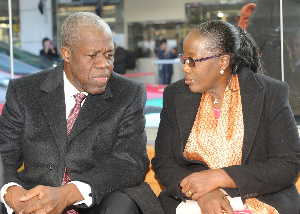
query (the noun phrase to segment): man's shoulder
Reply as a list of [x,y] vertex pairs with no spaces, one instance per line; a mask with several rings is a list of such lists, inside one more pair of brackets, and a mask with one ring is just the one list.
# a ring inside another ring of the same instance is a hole
[[114,72],[113,71],[110,82],[113,87],[122,88],[127,90],[128,87],[139,87],[145,84],[136,81],[127,77],[125,77],[121,75]]
[[20,77],[16,79],[13,80],[19,84],[37,83],[40,83],[42,80],[47,78],[51,73],[58,72],[60,69],[61,71],[63,70],[57,67],[52,67],[35,73],[30,74]]
[[120,100],[123,100],[130,99],[133,97],[139,96],[146,97],[146,89],[145,84],[136,81],[129,78],[113,72],[107,88],[106,90],[107,92],[105,93],[109,94],[112,93],[114,97]]
[[11,80],[10,84],[9,85],[13,86],[15,89],[23,93],[27,91],[27,92],[32,93],[35,91],[40,89],[40,88],[45,82],[49,77],[50,75],[54,76],[53,75],[60,71],[56,68],[49,68],[45,70],[44,70],[34,73],[27,75]]

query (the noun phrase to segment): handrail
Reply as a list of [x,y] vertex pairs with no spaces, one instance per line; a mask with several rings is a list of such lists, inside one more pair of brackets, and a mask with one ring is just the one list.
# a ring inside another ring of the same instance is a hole
[[11,79],[14,79],[14,71],[13,54],[13,43],[12,26],[12,11],[11,0],[8,0],[8,4],[9,18],[9,29],[10,45],[10,56],[11,72]]
[[283,30],[283,9],[282,0],[280,0],[280,29],[281,51],[281,71],[282,81],[284,81],[284,52],[283,48],[284,48],[283,32],[284,28]]

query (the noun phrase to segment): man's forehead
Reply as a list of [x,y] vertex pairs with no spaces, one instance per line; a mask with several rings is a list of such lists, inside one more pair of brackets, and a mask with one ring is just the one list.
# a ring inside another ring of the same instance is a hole
[[104,31],[96,30],[91,30],[87,31],[80,31],[80,35],[79,42],[83,44],[86,43],[94,42],[96,43],[110,45],[110,43],[113,43],[113,39],[112,34],[109,33]]

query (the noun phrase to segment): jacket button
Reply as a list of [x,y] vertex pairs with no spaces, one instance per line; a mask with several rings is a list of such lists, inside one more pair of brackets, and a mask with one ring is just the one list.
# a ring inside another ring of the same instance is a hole
[[53,163],[49,163],[47,166],[47,167],[49,170],[53,170],[54,168],[54,164]]

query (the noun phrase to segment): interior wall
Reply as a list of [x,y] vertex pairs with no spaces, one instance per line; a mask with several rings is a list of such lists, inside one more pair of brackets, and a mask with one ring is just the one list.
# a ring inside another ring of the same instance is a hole
[[21,47],[22,48],[30,52],[35,54],[39,54],[39,52],[42,48],[42,41],[44,37],[49,37],[52,41],[52,13],[51,0],[45,0],[45,9],[43,14],[39,11],[38,7],[40,0],[19,0],[20,20],[20,25],[21,29],[20,33]]

